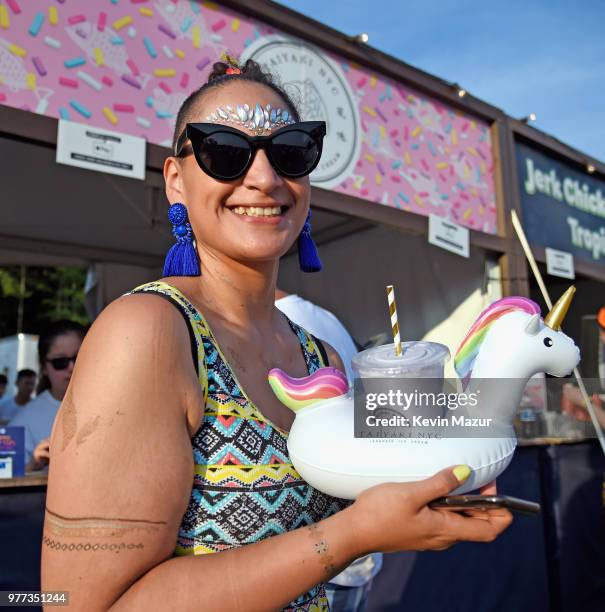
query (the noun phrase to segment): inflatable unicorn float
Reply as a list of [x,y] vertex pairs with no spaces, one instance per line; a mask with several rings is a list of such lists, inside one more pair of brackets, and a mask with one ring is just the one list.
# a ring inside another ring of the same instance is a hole
[[[482,400],[473,410],[475,416],[488,406],[490,415],[497,415],[497,429],[482,437],[433,436],[422,440],[406,437],[380,439],[354,436],[354,396],[343,374],[334,368],[321,368],[308,377],[295,379],[278,369],[270,370],[269,383],[279,399],[297,414],[288,438],[288,451],[294,466],[304,479],[320,491],[340,498],[355,499],[367,488],[386,482],[406,482],[424,479],[449,466],[467,463],[472,469],[472,476],[454,492],[461,494],[478,488],[492,481],[504,471],[512,459],[516,444],[513,422],[527,381],[536,373],[543,372],[559,377],[568,375],[579,362],[580,352],[574,341],[561,331],[561,324],[571,302],[575,288],[571,286],[542,321],[538,304],[524,297],[508,297],[497,301],[483,311],[466,335],[455,356],[454,364],[465,394],[480,391]],[[370,378],[393,378],[399,376],[410,378],[431,377],[431,384],[443,377],[443,364],[450,352],[444,345],[428,342],[404,342],[403,356],[395,356],[394,344],[373,348],[357,354],[353,359],[353,367],[362,383]],[[500,384],[487,384],[498,379]]]

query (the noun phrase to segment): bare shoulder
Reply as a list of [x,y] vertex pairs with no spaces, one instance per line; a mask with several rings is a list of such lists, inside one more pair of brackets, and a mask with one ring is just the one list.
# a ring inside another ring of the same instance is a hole
[[[81,411],[97,412],[102,404],[121,398],[122,410],[135,411],[144,410],[147,417],[155,407],[164,412],[173,408],[182,412],[187,407],[182,405],[188,394],[181,392],[191,388],[194,392],[197,384],[190,346],[189,333],[183,320],[176,308],[165,300],[153,295],[137,294],[121,297],[107,306],[93,324],[82,345],[67,395],[60,410],[61,414],[78,397],[91,399],[79,402]],[[148,399],[144,406],[141,401],[124,401],[133,395]],[[171,390],[169,396],[165,397],[167,388]],[[136,419],[142,415],[133,415]]]
[[163,299],[150,295],[127,295],[112,302],[95,321],[83,342],[67,393],[62,403],[54,423],[51,439],[51,463],[55,466],[69,460],[71,466],[77,465],[75,454],[81,459],[88,454],[82,450],[107,442],[108,437],[117,445],[128,443],[145,432],[150,435],[149,429],[166,427],[168,421],[177,421],[179,426],[186,424],[187,402],[195,393],[198,386],[190,349],[190,341],[186,326],[176,308]]
[[129,294],[116,299],[103,310],[93,325],[86,339],[89,343],[92,339],[97,340],[113,341],[120,339],[129,342],[137,341],[143,343],[150,342],[159,335],[164,336],[167,348],[180,345],[180,341],[189,338],[181,316],[175,307],[166,300],[156,295],[142,294]]

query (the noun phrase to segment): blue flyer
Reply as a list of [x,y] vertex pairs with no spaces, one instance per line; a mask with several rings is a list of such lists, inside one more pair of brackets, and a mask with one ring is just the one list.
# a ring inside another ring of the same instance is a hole
[[8,426],[0,428],[0,477],[5,478],[16,477],[25,475],[25,428],[22,426]]

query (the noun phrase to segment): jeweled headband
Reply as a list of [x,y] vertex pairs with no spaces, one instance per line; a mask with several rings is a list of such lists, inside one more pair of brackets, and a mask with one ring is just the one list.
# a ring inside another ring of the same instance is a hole
[[253,108],[247,104],[237,105],[235,111],[231,106],[219,107],[212,113],[206,117],[207,121],[215,123],[229,122],[244,126],[258,133],[266,131],[270,131],[276,128],[291,124],[295,122],[289,111],[281,108],[273,108],[270,104],[266,104],[263,108],[260,104],[256,103]]

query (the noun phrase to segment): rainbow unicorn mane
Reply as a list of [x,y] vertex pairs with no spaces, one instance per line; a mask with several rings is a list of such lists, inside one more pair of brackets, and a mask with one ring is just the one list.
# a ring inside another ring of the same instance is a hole
[[286,406],[295,412],[305,407],[324,400],[346,394],[348,389],[348,383],[345,375],[338,369],[331,367],[317,369],[313,374],[303,378],[294,378],[277,368],[272,369],[268,376],[268,381],[277,398]]
[[540,314],[540,308],[538,304],[527,298],[515,296],[504,298],[496,301],[485,309],[479,316],[466,335],[455,354],[454,361],[455,370],[465,386],[471,376],[474,365],[482,345],[491,327],[502,317],[509,313],[516,311],[521,311],[531,315]]

